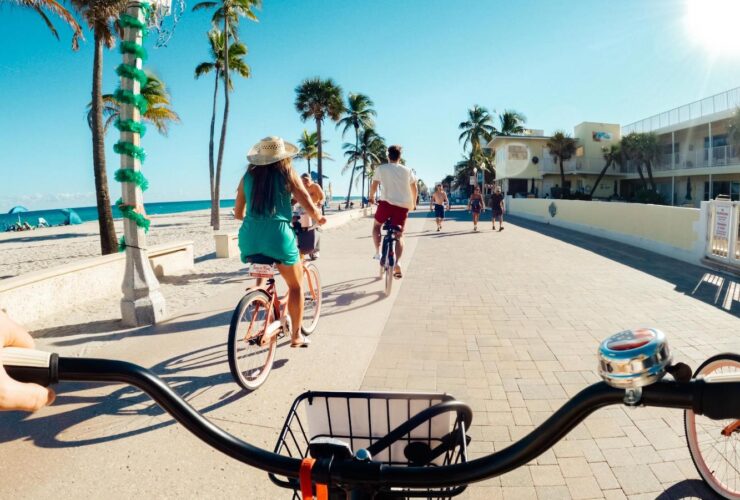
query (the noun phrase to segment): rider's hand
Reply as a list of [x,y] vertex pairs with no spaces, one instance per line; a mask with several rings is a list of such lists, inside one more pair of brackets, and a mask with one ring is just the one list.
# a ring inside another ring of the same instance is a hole
[[[0,363],[0,410],[12,410],[35,411],[54,401],[54,391],[35,384],[18,382],[9,376]],[[18,347],[33,348],[34,343],[32,338],[24,329],[7,317],[4,313],[0,312],[0,347]]]
[[371,205],[375,205],[375,199],[374,197],[370,197],[368,200],[369,204]]
[[327,220],[326,217],[322,216],[319,220],[318,218],[317,224],[322,225],[326,224]]

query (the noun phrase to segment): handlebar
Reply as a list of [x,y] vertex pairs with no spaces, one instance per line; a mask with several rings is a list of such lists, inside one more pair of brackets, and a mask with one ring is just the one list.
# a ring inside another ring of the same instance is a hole
[[[371,462],[324,459],[317,460],[312,473],[315,481],[328,484],[369,485],[385,488],[438,488],[464,485],[503,474],[529,462],[550,448],[589,415],[601,407],[624,402],[625,391],[599,382],[582,390],[533,431],[508,447],[490,455],[464,463],[436,467],[392,466]],[[177,421],[204,442],[232,458],[267,472],[293,478],[299,477],[301,460],[273,453],[238,439],[207,420],[148,369],[128,362],[87,358],[68,358],[29,349],[0,348],[0,360],[10,376],[20,381],[47,385],[63,381],[80,381],[129,384],[144,391]],[[664,380],[642,388],[641,405],[691,410],[714,419],[740,419],[740,381],[707,382],[700,379],[687,382]],[[391,443],[393,436],[386,436],[373,445],[379,449]],[[402,434],[415,426],[414,418],[397,429]],[[465,417],[466,428],[471,421]]]

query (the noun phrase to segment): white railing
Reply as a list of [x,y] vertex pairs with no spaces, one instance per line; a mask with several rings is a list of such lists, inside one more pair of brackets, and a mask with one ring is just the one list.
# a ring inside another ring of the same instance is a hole
[[[603,157],[576,157],[563,162],[563,167],[566,174],[580,173],[599,174],[605,165],[605,161]],[[560,173],[559,163],[553,159],[551,155],[545,155],[541,160],[539,168],[541,174],[550,173]],[[613,166],[608,169],[607,175],[617,175],[621,173],[617,167]]]
[[622,127],[622,134],[623,136],[633,132],[650,132],[665,127],[704,117],[716,113],[740,107],[740,87],[739,87],[666,111]]
[[[671,164],[672,158],[672,154],[662,154],[653,166],[653,172],[715,167],[721,167],[733,165],[740,165],[740,148],[732,146],[720,146],[712,148],[711,153],[709,149],[705,148],[680,154],[676,153],[675,162]],[[629,161],[620,168],[621,172],[627,174],[636,174],[637,170],[634,162]]]
[[722,201],[709,201],[709,213],[710,217],[708,229],[708,243],[706,251],[706,257],[740,269],[740,202]]

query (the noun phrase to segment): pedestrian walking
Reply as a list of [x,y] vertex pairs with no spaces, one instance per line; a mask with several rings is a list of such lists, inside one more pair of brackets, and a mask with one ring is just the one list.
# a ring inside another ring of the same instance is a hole
[[501,187],[497,185],[491,198],[492,218],[492,230],[496,231],[495,230],[495,223],[498,219],[499,223],[499,232],[503,230],[503,216],[505,209],[504,197],[501,191]]
[[430,199],[430,210],[434,210],[437,227],[437,232],[441,231],[443,222],[445,215],[445,206],[449,211],[449,200],[446,193],[443,189],[442,185],[438,183]]
[[485,211],[485,205],[483,197],[481,193],[480,187],[476,186],[473,193],[470,198],[468,202],[468,209],[472,214],[472,218],[474,226],[474,232],[478,232],[478,223],[481,213]]

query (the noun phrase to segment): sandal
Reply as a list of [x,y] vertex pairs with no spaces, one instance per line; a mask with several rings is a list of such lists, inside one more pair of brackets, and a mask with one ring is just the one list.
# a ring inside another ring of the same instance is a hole
[[394,270],[393,275],[394,278],[397,279],[401,279],[403,276],[401,271],[399,270]]
[[292,348],[307,348],[310,344],[311,342],[312,341],[303,335],[300,335],[300,337],[298,341],[294,340],[291,341],[290,346]]

